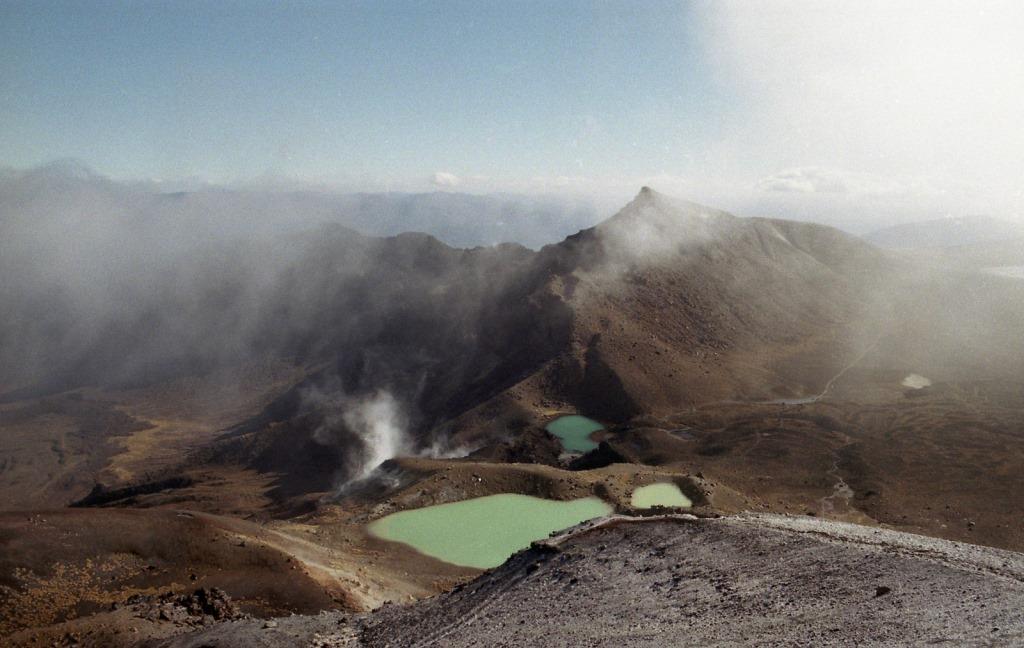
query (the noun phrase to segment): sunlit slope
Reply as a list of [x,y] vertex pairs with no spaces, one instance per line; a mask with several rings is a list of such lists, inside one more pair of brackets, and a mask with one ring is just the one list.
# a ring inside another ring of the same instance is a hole
[[825,226],[784,221],[740,218],[716,210],[672,200],[646,188],[614,218],[542,251],[536,263],[549,272],[544,289],[556,295],[572,312],[568,344],[536,380],[521,387],[525,394],[538,390],[545,399],[570,402],[590,413],[617,420],[639,412],[665,412],[712,400],[758,398],[814,392],[872,341],[868,325],[884,312],[885,294],[877,288],[888,281],[889,260],[883,253],[857,239]]

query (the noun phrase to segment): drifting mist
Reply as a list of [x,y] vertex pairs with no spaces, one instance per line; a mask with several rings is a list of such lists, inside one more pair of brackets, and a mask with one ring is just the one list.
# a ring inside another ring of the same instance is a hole
[[[9,399],[86,387],[136,387],[266,360],[301,368],[306,378],[262,418],[295,423],[293,433],[331,451],[338,484],[365,476],[384,460],[403,453],[441,454],[466,444],[466,437],[450,438],[446,424],[546,366],[550,380],[565,396],[614,420],[629,416],[646,390],[661,394],[666,407],[679,398],[700,399],[703,387],[680,379],[669,365],[656,383],[636,375],[632,356],[621,354],[615,332],[589,326],[616,318],[632,323],[642,309],[685,305],[672,330],[657,323],[642,340],[661,348],[641,369],[675,360],[697,366],[725,352],[758,358],[822,327],[841,326],[832,342],[843,352],[865,349],[879,337],[880,312],[903,308],[930,315],[899,323],[932,346],[890,342],[889,353],[934,378],[943,376],[935,361],[968,362],[960,347],[966,329],[985,355],[1008,345],[1000,295],[973,291],[970,317],[944,312],[943,301],[975,279],[977,268],[1019,266],[1012,244],[901,259],[827,227],[742,218],[645,190],[614,218],[537,253],[514,243],[460,250],[424,233],[372,238],[339,223],[401,228],[403,208],[441,234],[448,228],[465,232],[458,208],[418,211],[417,203],[461,205],[470,214],[491,197],[345,196],[207,191],[196,194],[161,194],[146,184],[117,184],[73,165],[9,174],[0,181],[0,302],[0,396]],[[542,216],[525,208],[517,223],[527,228],[540,218],[555,239],[582,215],[572,210]],[[764,393],[767,378],[741,377],[742,391]],[[390,214],[390,225],[373,224],[372,214]],[[906,302],[908,281],[925,286]]]
[[212,365],[241,358],[253,348],[309,330],[323,294],[308,289],[315,282],[331,282],[329,276],[306,276],[310,256],[324,253],[325,240],[336,241],[346,253],[329,261],[338,282],[364,274],[368,251],[360,236],[338,225],[376,236],[423,230],[456,245],[489,245],[505,241],[522,241],[536,246],[559,239],[598,220],[591,207],[559,200],[510,196],[488,197],[451,194],[371,194],[349,195],[302,192],[204,190],[194,193],[162,193],[151,183],[115,183],[71,162],[23,172],[9,172],[0,177],[0,298],[6,309],[0,324],[0,384],[5,390],[49,380],[73,384],[77,375],[113,382],[177,363]]
[[[527,281],[531,251],[514,243],[463,251],[426,234],[405,233],[391,238],[370,237],[339,223],[386,231],[416,228],[467,235],[551,237],[555,240],[593,214],[573,206],[512,197],[290,194],[210,190],[192,194],[164,194],[145,184],[117,184],[76,165],[64,164],[0,177],[0,304],[0,396],[7,399],[44,395],[82,387],[119,388],[143,386],[182,376],[207,374],[268,359],[306,368],[302,407],[318,440],[328,443],[339,433],[352,442],[341,459],[343,478],[358,477],[400,451],[448,450],[443,439],[422,438],[411,431],[430,429],[442,414],[479,396],[471,385],[476,379],[495,389],[485,377],[507,361],[511,373],[538,361],[527,354],[517,360],[509,342],[514,339],[528,350],[552,343],[544,326],[538,328],[523,300],[533,284]],[[477,229],[460,225],[467,218],[476,219]]]

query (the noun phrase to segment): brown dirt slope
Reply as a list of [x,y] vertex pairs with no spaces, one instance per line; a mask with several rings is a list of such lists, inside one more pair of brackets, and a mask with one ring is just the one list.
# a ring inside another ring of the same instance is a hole
[[646,188],[610,220],[542,250],[534,263],[538,295],[553,296],[571,312],[570,329],[559,351],[537,371],[448,424],[469,441],[482,430],[498,433],[557,410],[577,410],[605,420],[623,421],[638,413],[663,414],[711,401],[800,395],[817,392],[841,368],[863,352],[873,339],[863,331],[888,314],[889,304],[879,286],[887,285],[894,262],[889,256],[856,238],[827,227],[806,223],[738,217],[698,205],[676,201]]

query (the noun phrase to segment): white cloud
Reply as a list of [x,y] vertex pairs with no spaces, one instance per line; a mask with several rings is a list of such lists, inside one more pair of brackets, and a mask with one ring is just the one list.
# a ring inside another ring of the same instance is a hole
[[854,3],[816,0],[721,2],[704,4],[704,45],[717,80],[736,96],[733,110],[723,116],[724,134],[708,157],[709,173],[753,183],[769,174],[759,188],[816,195],[830,192],[835,196],[863,190],[844,173],[819,172],[823,169],[855,169],[869,177],[909,187],[923,184],[973,198],[973,204],[949,205],[954,209],[1011,213],[1024,209],[1020,188],[1024,183],[1024,128],[1019,127],[1024,110],[1024,4],[1016,0],[866,0]]
[[442,171],[436,171],[433,175],[431,181],[433,185],[444,188],[452,188],[458,186],[461,182],[460,177],[450,172]]
[[901,184],[868,174],[849,172],[843,170],[809,166],[782,170],[758,181],[755,188],[764,191],[807,193],[860,194],[874,194],[895,193],[901,189]]

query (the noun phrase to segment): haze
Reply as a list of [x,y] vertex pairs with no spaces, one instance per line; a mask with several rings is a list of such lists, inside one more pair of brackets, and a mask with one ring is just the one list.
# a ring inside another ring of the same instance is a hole
[[1011,219],[1021,215],[1024,139],[1015,122],[1024,110],[1024,59],[1019,43],[1024,11],[1016,2],[878,2],[855,3],[564,3],[523,2],[501,7],[474,3],[222,4],[5,3],[0,10],[0,164],[23,169],[75,157],[100,174],[122,180],[155,179],[168,188],[193,188],[204,183],[329,188],[345,191],[444,191],[564,194],[599,201],[608,216],[644,185],[746,214],[798,215],[860,233],[902,221],[980,214]]
[[0,1],[0,645],[129,648],[596,646],[611,648],[688,645],[1021,645],[1024,625],[1024,128],[1024,5],[1018,2],[657,1],[368,2]]

